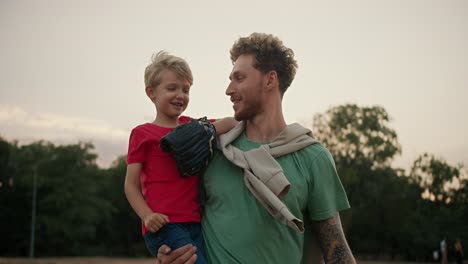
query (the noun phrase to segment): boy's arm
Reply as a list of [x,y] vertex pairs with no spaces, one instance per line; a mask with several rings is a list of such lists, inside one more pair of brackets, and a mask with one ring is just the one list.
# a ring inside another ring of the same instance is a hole
[[219,135],[223,134],[227,132],[236,126],[239,122],[237,121],[232,117],[227,117],[225,118],[219,119],[214,122],[213,125],[215,126],[216,130],[216,134]]
[[128,164],[124,187],[126,197],[133,209],[139,217],[144,223],[147,229],[152,232],[156,232],[160,228],[169,221],[168,217],[164,215],[153,212],[146,203],[144,198],[141,192],[140,185],[140,180],[139,178],[142,166],[142,163],[134,163],[132,164]]

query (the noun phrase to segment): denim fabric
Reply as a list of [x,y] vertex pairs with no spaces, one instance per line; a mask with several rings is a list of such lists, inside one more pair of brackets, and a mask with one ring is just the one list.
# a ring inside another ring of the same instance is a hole
[[205,252],[203,242],[203,238],[200,223],[170,223],[165,225],[155,233],[149,232],[145,234],[144,238],[147,248],[152,255],[155,257],[160,246],[165,245],[169,246],[173,250],[174,250],[188,244],[196,245],[197,249],[197,259],[196,264],[203,264],[207,263],[205,256]]

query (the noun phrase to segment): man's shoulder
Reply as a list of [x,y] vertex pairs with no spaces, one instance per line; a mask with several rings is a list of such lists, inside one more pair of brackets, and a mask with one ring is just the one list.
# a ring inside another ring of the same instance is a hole
[[320,143],[318,142],[317,142],[308,146],[303,149],[308,155],[315,155],[313,156],[327,154],[331,153],[329,151],[329,150]]
[[318,160],[324,160],[333,161],[332,155],[331,154],[328,149],[318,142],[313,144],[312,144],[296,152],[298,156],[299,155],[304,159],[305,159],[310,162],[314,162]]

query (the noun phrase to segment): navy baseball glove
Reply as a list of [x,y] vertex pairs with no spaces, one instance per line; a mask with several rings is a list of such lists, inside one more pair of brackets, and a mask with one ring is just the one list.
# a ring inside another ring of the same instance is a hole
[[164,152],[172,152],[178,169],[182,177],[187,177],[200,174],[206,167],[213,156],[213,151],[216,146],[216,130],[212,123],[208,121],[206,117],[198,119],[193,119],[189,122],[178,126],[164,137],[160,140],[160,146]]

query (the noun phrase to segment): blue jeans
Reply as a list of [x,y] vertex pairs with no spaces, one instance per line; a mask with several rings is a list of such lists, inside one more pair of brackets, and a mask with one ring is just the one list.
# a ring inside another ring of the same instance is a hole
[[196,264],[206,264],[207,262],[204,254],[203,235],[202,237],[201,224],[199,223],[170,223],[165,225],[155,233],[147,232],[144,237],[145,242],[148,250],[153,256],[157,256],[157,252],[160,246],[165,245],[169,246],[173,250],[174,250],[188,244],[191,244],[197,247],[197,259]]

